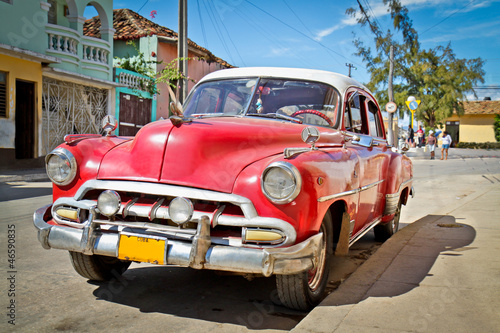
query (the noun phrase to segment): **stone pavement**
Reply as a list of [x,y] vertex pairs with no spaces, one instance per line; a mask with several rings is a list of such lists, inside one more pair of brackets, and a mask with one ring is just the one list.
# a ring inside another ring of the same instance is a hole
[[484,187],[459,202],[453,202],[432,215],[428,215],[402,229],[391,238],[335,291],[330,295],[292,330],[292,332],[428,332],[500,332],[500,259],[498,255],[500,248],[500,222],[500,179],[495,183]]

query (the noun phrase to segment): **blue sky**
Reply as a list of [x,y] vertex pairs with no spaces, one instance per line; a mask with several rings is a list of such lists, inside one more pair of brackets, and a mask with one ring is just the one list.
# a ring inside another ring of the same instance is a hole
[[[346,63],[351,63],[357,68],[352,70],[352,76],[364,84],[370,80],[362,60],[354,56],[353,33],[368,43],[374,39],[366,28],[362,28],[350,17],[345,14],[346,8],[358,6],[355,0],[338,1],[256,0],[188,0],[188,37],[192,40],[235,66],[272,66],[314,68],[348,74]],[[427,49],[450,43],[457,57],[469,59],[480,57],[484,60],[485,81],[477,91],[481,100],[485,95],[500,101],[500,0],[401,0],[402,4],[408,8],[414,25],[419,34],[422,47]],[[129,8],[161,25],[178,31],[178,0],[114,0],[114,8]],[[391,27],[390,18],[381,0],[359,0],[363,5],[371,11],[384,31]],[[157,13],[155,19],[149,16],[154,9]],[[89,10],[84,15],[90,17],[94,14]],[[497,89],[484,89],[485,86],[495,86]]]

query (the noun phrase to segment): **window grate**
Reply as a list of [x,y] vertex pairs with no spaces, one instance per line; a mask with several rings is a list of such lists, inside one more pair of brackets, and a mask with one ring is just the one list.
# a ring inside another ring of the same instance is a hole
[[7,76],[5,72],[0,72],[0,118],[6,118],[7,116],[7,91],[6,78]]

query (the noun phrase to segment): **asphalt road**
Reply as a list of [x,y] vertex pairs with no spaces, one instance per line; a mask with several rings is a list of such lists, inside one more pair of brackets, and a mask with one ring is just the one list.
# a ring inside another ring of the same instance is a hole
[[[1,306],[5,313],[0,324],[0,331],[39,332],[67,331],[92,332],[105,330],[112,332],[132,332],[156,330],[164,332],[191,332],[267,330],[290,330],[306,316],[306,312],[293,311],[280,305],[276,291],[274,278],[256,278],[250,281],[240,276],[185,268],[135,264],[120,278],[107,283],[93,283],[79,276],[73,269],[67,251],[57,250],[45,250],[40,246],[32,220],[33,210],[51,202],[51,184],[46,182],[13,182],[0,184],[0,268]],[[380,244],[375,242],[370,233],[352,247],[348,257],[335,258],[330,277],[329,292],[333,290],[373,253]],[[11,229],[15,230],[15,261],[9,263],[8,252],[8,234]],[[15,326],[7,322],[12,319],[6,316],[11,299],[15,299]],[[7,280],[11,275],[15,275],[15,282]],[[16,294],[14,298],[9,295],[9,289]]]
[[[145,264],[133,264],[122,278],[106,283],[92,283],[81,277],[73,270],[67,252],[59,250],[44,250],[39,244],[32,222],[32,214],[35,209],[51,202],[50,183],[0,183],[0,290],[0,306],[3,312],[0,321],[0,331],[39,332],[67,331],[90,332],[102,331],[115,332],[159,331],[166,332],[209,332],[288,331],[308,314],[287,309],[278,304],[274,278],[259,278],[249,281],[239,276],[223,275],[214,272],[174,267],[162,267]],[[416,195],[403,210],[401,222],[402,227],[474,192],[480,186],[496,180],[493,175],[500,171],[500,158],[482,159],[476,158],[442,161],[414,160]],[[334,289],[374,252],[380,244],[375,242],[371,232],[351,248],[349,256],[345,258],[336,258],[331,270],[330,291]],[[8,262],[9,237],[15,239],[15,261]],[[15,326],[8,323],[11,304],[11,299],[15,300]]]

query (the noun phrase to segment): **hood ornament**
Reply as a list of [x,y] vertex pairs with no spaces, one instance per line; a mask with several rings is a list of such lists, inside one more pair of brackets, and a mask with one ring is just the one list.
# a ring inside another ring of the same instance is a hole
[[296,155],[319,149],[314,144],[319,140],[320,136],[320,132],[317,128],[312,126],[308,126],[302,130],[301,137],[304,143],[312,145],[310,148],[285,148],[284,155],[285,159],[289,159]]
[[174,126],[179,127],[184,123],[189,123],[193,121],[191,118],[187,118],[176,115],[172,115],[174,116],[169,117],[169,119],[172,123]]

